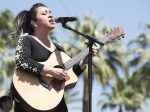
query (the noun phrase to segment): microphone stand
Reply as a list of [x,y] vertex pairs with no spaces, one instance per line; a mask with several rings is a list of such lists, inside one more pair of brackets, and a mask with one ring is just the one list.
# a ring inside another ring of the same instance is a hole
[[66,25],[66,22],[62,22],[62,27],[64,27],[64,28],[75,32],[76,33],[77,33],[85,37],[87,37],[85,38],[89,40],[88,44],[89,48],[88,61],[88,76],[89,82],[88,85],[89,83],[88,89],[89,87],[89,112],[92,112],[92,47],[94,42],[100,44],[100,45],[104,45],[104,43],[102,43],[96,39],[87,35],[81,33],[77,31]]

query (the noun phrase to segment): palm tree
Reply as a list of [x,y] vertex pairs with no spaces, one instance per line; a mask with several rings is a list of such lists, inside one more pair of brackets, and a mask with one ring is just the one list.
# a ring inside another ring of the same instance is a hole
[[101,93],[108,98],[103,100],[101,100],[100,99],[99,104],[102,104],[102,109],[107,109],[105,108],[110,107],[112,109],[118,106],[119,106],[119,108],[118,112],[123,112],[123,105],[125,108],[125,110],[135,112],[139,109],[143,111],[142,106],[141,108],[141,104],[146,104],[145,99],[145,98],[144,94],[140,92],[136,89],[135,89],[132,87],[134,86],[127,82],[130,80],[129,78],[126,83],[125,79],[120,78],[118,82],[118,83],[114,84],[116,85],[110,86],[111,88],[112,93],[105,92]]
[[[130,58],[129,66],[133,68],[133,67],[135,68],[133,72],[133,78],[134,83],[139,90],[140,88],[140,91],[143,91],[149,98],[150,85],[149,87],[150,83],[150,63],[149,59],[150,49],[149,51],[150,45],[149,47],[150,43],[150,34],[149,34],[144,33],[140,34],[129,43],[130,46],[133,46],[129,52],[128,52],[130,57],[134,57],[131,59]],[[145,27],[147,31],[150,31],[150,25],[148,24],[143,24]],[[139,82],[141,83],[138,83]]]
[[[149,60],[149,51],[147,48],[149,42],[150,36],[145,34],[141,34],[138,36],[129,43],[130,46],[135,44],[139,46],[135,46],[130,50],[126,54],[126,56],[131,55],[129,56],[134,58],[130,59],[129,63],[127,62],[125,66],[126,70],[126,76],[124,79],[118,78],[116,79],[117,83],[111,87],[112,91],[112,93],[103,93],[104,95],[108,97],[108,99],[106,100],[102,100],[98,103],[103,103],[102,109],[109,107],[113,108],[117,106],[119,106],[119,112],[122,112],[122,106],[124,106],[126,110],[131,110],[134,112],[138,109],[142,109],[140,110],[143,111],[141,104],[146,104],[145,99],[146,98],[145,94],[148,95],[149,87],[149,78],[148,72],[149,68],[148,64]],[[129,68],[131,67],[135,67],[134,72],[133,70],[133,75],[129,75]],[[146,23],[147,28],[150,28],[150,26],[147,24]],[[145,84],[146,86],[148,88],[145,88]],[[146,79],[147,80],[142,80],[142,79]],[[134,48],[135,47],[137,48]],[[141,48],[138,48],[139,47]]]
[[14,52],[12,51],[15,45],[15,39],[13,39],[13,38],[10,34],[13,30],[13,24],[14,18],[10,11],[8,10],[6,10],[0,13],[0,40],[1,38],[0,45],[0,88],[1,90],[2,81],[3,83],[4,79],[6,79],[10,80],[10,76],[12,75],[14,68],[14,62],[13,60]]
[[[110,78],[113,76],[117,76],[117,70],[115,66],[113,64],[115,61],[115,64],[122,66],[123,66],[123,62],[120,62],[118,57],[116,56],[120,56],[122,52],[122,50],[119,50],[119,46],[122,46],[121,41],[119,42],[109,42],[101,48],[101,52],[98,52],[98,56],[93,58],[93,64],[94,62],[96,66],[97,64],[97,68],[93,68],[92,74],[94,74],[96,75],[96,79],[98,79],[98,81],[104,85],[106,85],[109,78]],[[100,39],[100,37],[104,37],[105,33],[111,29],[109,27],[105,27],[101,28],[99,27],[102,23],[102,19],[95,20],[89,15],[86,16],[82,18],[84,18],[82,22],[82,20],[78,20],[74,27],[72,28],[84,34]],[[73,33],[71,33],[71,38],[69,43],[66,43],[68,42],[62,44],[67,52],[72,56],[76,55],[78,53],[82,50],[86,48],[86,46],[84,43],[88,41],[83,37],[80,35]],[[83,112],[88,112],[89,103],[88,88],[88,73],[87,68],[84,73],[84,87],[83,106]],[[111,52],[111,56],[110,54]]]

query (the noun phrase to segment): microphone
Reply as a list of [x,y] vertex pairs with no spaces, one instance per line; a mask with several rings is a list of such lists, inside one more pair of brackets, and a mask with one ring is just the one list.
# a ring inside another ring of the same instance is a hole
[[57,17],[53,20],[57,23],[63,23],[76,21],[78,19],[75,17]]

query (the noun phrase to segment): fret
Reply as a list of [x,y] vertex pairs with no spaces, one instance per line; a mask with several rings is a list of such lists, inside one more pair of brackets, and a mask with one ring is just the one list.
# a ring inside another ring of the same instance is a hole
[[89,52],[89,48],[87,48],[75,56],[71,59],[64,63],[64,66],[66,70],[70,69],[71,67],[80,61],[85,57],[87,56]]

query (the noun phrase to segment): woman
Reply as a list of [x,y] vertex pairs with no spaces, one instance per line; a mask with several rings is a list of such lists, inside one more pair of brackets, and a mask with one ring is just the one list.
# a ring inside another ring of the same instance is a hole
[[[24,10],[18,14],[15,20],[16,37],[18,38],[18,44],[16,48],[16,52],[15,59],[17,68],[19,68],[23,70],[31,73],[38,76],[40,75],[44,77],[45,74],[50,74],[55,78],[59,80],[64,80],[67,75],[66,71],[60,68],[55,68],[38,63],[39,62],[43,62],[47,60],[54,51],[61,51],[65,52],[62,47],[48,39],[48,33],[54,29],[54,20],[51,11],[44,5],[40,3],[36,3],[38,4],[33,5],[31,9],[28,11]],[[78,76],[82,73],[86,66],[84,62],[88,59],[84,58],[86,59],[81,60],[78,64],[74,65],[73,68],[74,73]],[[68,110],[63,97],[60,103],[59,103],[55,112],[64,112],[68,112]],[[26,112],[26,110],[22,107],[15,101],[15,112]],[[98,48],[93,48],[93,56],[97,56],[96,55]]]

